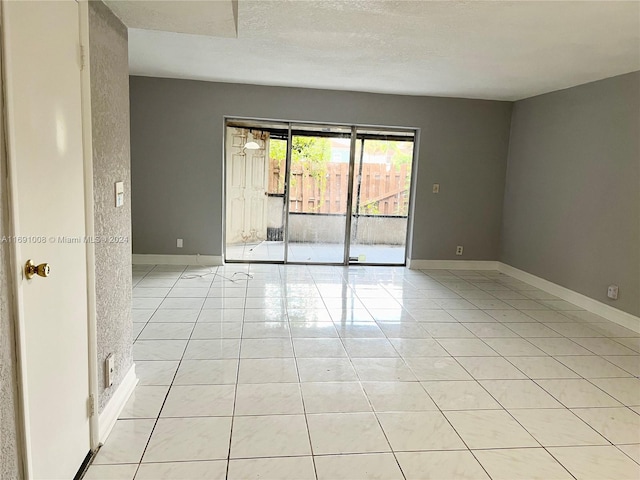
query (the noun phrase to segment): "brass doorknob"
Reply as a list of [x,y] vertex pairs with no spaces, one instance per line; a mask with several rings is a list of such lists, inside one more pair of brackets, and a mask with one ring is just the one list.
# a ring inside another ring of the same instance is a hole
[[50,274],[50,268],[49,264],[45,263],[40,264],[36,266],[31,260],[28,260],[25,266],[25,275],[27,279],[31,279],[36,275],[47,278]]

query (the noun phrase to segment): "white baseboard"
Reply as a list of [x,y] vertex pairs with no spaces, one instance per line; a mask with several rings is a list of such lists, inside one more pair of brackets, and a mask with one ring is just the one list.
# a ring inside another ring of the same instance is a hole
[[133,364],[112,396],[99,416],[99,442],[104,443],[109,435],[129,398],[133,392],[138,382],[135,372],[135,364]]
[[195,266],[199,265],[204,266],[223,266],[223,261],[221,256],[205,255],[201,255],[197,254],[193,255],[172,255],[150,254],[132,254],[132,263],[140,265],[184,265]]
[[615,323],[640,333],[640,317],[635,316],[589,297],[534,275],[498,261],[498,269],[500,272],[527,283],[586,310],[605,318]]
[[455,260],[409,260],[407,262],[407,267],[411,269],[423,270],[428,269],[463,270],[498,270],[498,262],[496,261]]

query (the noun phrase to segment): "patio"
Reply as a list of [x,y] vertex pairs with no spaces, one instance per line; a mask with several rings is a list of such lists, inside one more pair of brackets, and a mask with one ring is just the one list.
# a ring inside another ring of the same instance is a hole
[[[289,244],[288,263],[342,263],[343,259],[344,245],[339,243],[301,243],[293,242]],[[258,243],[250,243],[235,245],[227,245],[225,261],[269,261],[274,262],[283,261],[284,251],[284,241],[263,241]],[[385,264],[404,264],[405,249],[403,245],[394,245],[379,244],[375,245],[351,245],[351,256],[365,255],[365,260],[358,263]]]

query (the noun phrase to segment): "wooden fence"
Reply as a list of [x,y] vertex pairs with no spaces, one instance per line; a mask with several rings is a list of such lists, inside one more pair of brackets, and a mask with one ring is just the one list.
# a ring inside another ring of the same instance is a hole
[[[316,171],[306,164],[292,164],[292,171],[290,201],[290,211],[302,213],[330,213],[345,214],[347,205],[349,167],[348,163],[327,163],[322,170]],[[410,174],[410,165],[404,164],[398,167],[365,163],[362,169],[362,180],[360,186],[359,213],[364,214],[395,215],[407,215],[409,199]],[[280,167],[278,161],[271,159],[270,163],[269,186],[269,193],[282,193],[284,168]],[[356,182],[354,186],[354,205],[358,194]]]

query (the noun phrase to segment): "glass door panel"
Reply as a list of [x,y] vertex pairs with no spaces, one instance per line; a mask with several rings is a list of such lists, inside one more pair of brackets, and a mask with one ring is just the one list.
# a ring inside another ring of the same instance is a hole
[[350,163],[351,128],[303,125],[293,125],[292,130],[292,139],[289,181],[288,240],[288,262],[299,263],[334,263],[343,264],[345,260],[345,238],[348,202]]
[[349,259],[351,263],[386,264],[405,264],[405,253],[413,153],[413,134],[408,136],[378,132],[359,132],[357,138],[353,184],[353,195]]
[[226,127],[225,169],[226,173],[225,254],[225,261],[281,262],[285,260],[284,226],[285,216],[285,191],[288,124],[229,121]]

